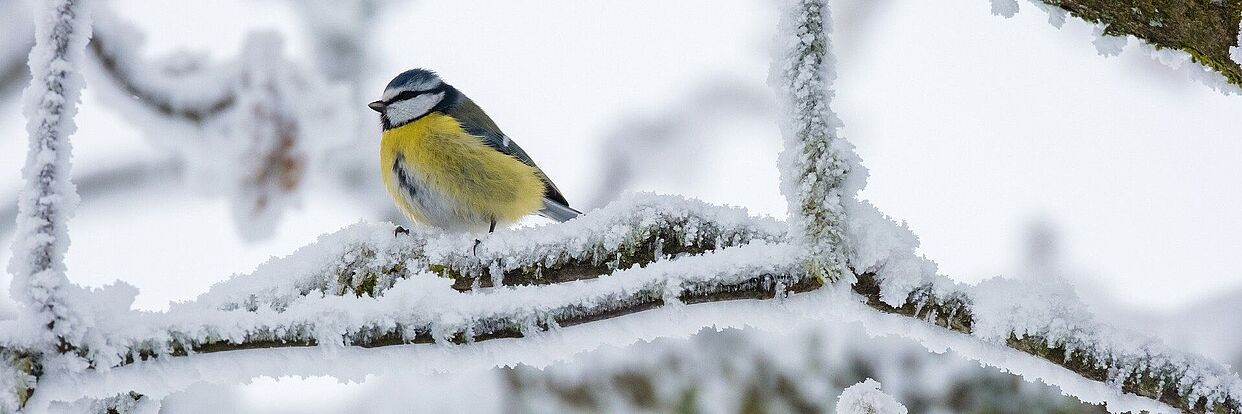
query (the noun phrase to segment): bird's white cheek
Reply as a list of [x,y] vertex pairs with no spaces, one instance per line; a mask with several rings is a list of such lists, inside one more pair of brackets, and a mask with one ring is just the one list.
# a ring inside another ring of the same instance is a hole
[[426,114],[440,102],[445,94],[437,93],[435,94],[426,94],[390,104],[386,109],[386,114],[390,122],[395,125],[403,124]]

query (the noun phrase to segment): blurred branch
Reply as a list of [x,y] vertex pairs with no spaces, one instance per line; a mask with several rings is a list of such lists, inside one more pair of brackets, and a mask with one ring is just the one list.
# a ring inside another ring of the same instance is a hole
[[[725,133],[706,142],[695,142],[696,132],[706,130],[720,120],[763,116],[772,113],[772,100],[769,91],[741,82],[724,79],[718,79],[706,83],[682,98],[682,102],[670,105],[648,117],[632,116],[617,123],[617,127],[605,135],[600,153],[603,163],[600,182],[595,185],[596,193],[590,201],[583,204],[589,208],[602,206],[610,202],[623,192],[641,172],[664,165],[673,164],[683,165],[687,160],[684,154],[671,149],[682,145],[684,149],[702,157],[702,150],[722,145],[720,139],[734,135]],[[662,179],[673,179],[677,177],[667,176]]]
[[236,59],[214,64],[203,57],[185,54],[173,55],[158,60],[141,56],[142,34],[104,7],[96,20],[98,29],[89,49],[101,81],[101,95],[123,113],[133,119],[157,146],[174,150],[187,166],[187,175],[207,184],[204,188],[229,198],[238,232],[247,241],[271,237],[285,211],[301,193],[306,173],[314,170],[314,163],[346,144],[356,135],[344,89],[325,83],[319,68],[302,66],[287,57],[280,34],[262,32],[250,33]]
[[123,22],[106,8],[101,8],[96,24],[95,32],[88,47],[88,51],[110,83],[121,90],[125,98],[163,116],[181,120],[197,125],[223,113],[235,104],[236,96],[228,84],[237,76],[233,68],[226,65],[209,65],[201,59],[154,61],[138,56],[142,36],[136,29]]
[[[159,161],[136,160],[121,164],[113,164],[107,169],[90,173],[74,178],[79,198],[85,202],[91,200],[144,187],[154,182],[174,178],[181,170],[180,165],[174,160],[167,159]],[[13,232],[18,206],[14,203],[0,208],[0,241]],[[18,197],[14,195],[0,199],[14,200]]]
[[233,94],[227,94],[201,104],[190,106],[174,106],[167,93],[157,91],[146,86],[142,86],[136,80],[138,76],[124,68],[122,61],[116,53],[108,51],[108,33],[96,33],[88,49],[111,81],[136,102],[144,105],[150,109],[167,117],[178,118],[196,124],[200,124],[208,118],[215,116],[229,109],[235,103]]
[[0,58],[0,97],[7,95],[11,92],[20,90],[19,86],[28,82],[29,78],[26,64],[18,59],[7,60]]
[[791,408],[800,413],[831,413],[835,397],[842,389],[869,378],[880,380],[912,413],[1004,413],[1019,412],[1106,413],[1103,407],[1084,404],[1048,386],[1024,381],[1018,376],[986,368],[953,355],[930,353],[920,346],[867,338],[865,334],[833,329],[810,329],[809,333],[787,334],[771,339],[774,334],[767,331],[706,328],[687,340],[639,343],[618,351],[596,350],[566,362],[538,369],[522,365],[504,370],[506,407],[516,413],[574,412],[721,412],[720,407],[736,408],[725,412],[783,412]]
[[0,99],[19,90],[21,86],[28,84],[30,79],[27,64],[30,49],[34,44],[32,12],[25,1],[9,0],[0,3]]
[[155,91],[148,87],[140,86],[133,72],[125,71],[116,53],[107,52],[108,34],[96,34],[92,40],[89,50],[111,81],[137,102],[143,104],[154,111],[169,117],[180,118],[192,123],[202,123],[207,118],[213,117],[231,107],[233,103],[233,94],[227,94],[211,101],[188,107],[175,107],[171,101],[167,98],[168,94]]

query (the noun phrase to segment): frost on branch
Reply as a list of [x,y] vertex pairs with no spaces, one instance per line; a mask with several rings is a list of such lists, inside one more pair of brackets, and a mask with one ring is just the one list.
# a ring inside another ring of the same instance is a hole
[[880,390],[881,384],[873,379],[868,378],[864,381],[847,388],[840,394],[836,408],[837,414],[907,414],[907,409],[894,398]]
[[[1175,350],[1153,339],[1113,328],[1095,321],[1090,312],[1063,282],[1056,280],[1023,281],[1000,279],[989,280],[976,286],[961,285],[934,274],[935,265],[914,254],[918,242],[908,231],[866,204],[851,204],[851,238],[855,241],[850,265],[876,273],[860,273],[853,288],[873,309],[919,319],[996,344],[1000,344],[1039,357],[1066,368],[1086,378],[1107,384],[1118,392],[1145,396],[1185,411],[1236,413],[1242,411],[1242,380],[1227,368],[1197,356]],[[904,300],[893,302],[900,295]]]
[[[149,358],[246,349],[300,346],[382,346],[412,343],[458,343],[516,337],[670,305],[742,299],[771,299],[820,288],[819,280],[807,274],[799,248],[780,240],[785,233],[777,221],[750,217],[740,210],[712,206],[675,197],[639,196],[593,212],[568,223],[496,233],[486,238],[474,259],[472,237],[420,231],[394,237],[392,225],[355,225],[319,240],[288,257],[267,262],[253,273],[218,284],[195,302],[176,305],[165,314],[128,311],[133,292],[123,286],[83,299],[103,340],[92,342],[87,357],[100,370]],[[1236,412],[1239,379],[1223,367],[1090,321],[1076,300],[1028,286],[990,282],[976,288],[958,285],[929,273],[935,267],[914,255],[915,241],[903,228],[865,205],[853,202],[850,236],[857,242],[849,260],[862,270],[852,288],[871,308],[916,319],[978,338],[975,342],[1016,349],[1045,359],[1113,389],[1106,394],[1086,393],[1091,401],[1109,401],[1122,393],[1146,396],[1192,412]],[[894,307],[883,298],[901,293],[906,297]],[[601,266],[601,273],[575,271],[585,266]],[[1007,292],[1020,292],[1030,300],[1015,300]],[[486,280],[507,286],[482,289]],[[829,312],[822,301],[810,302],[822,312]],[[836,295],[833,300],[851,300],[849,295]],[[1082,388],[1065,390],[1081,396]],[[987,362],[986,356],[966,355]]]
[[785,240],[785,225],[773,219],[750,217],[744,209],[715,206],[681,197],[640,194],[622,199],[572,221],[555,226],[516,229],[489,234],[476,249],[474,245],[475,236],[446,234],[422,227],[413,228],[409,236],[393,237],[390,226],[355,225],[330,235],[284,259],[273,260],[248,275],[236,276],[201,295],[195,305],[222,309],[267,307],[284,308],[290,301],[312,292],[334,295],[378,296],[413,271],[428,270],[453,280],[456,290],[469,290],[474,287],[497,286],[497,275],[504,285],[545,284],[591,278],[678,255],[699,254],[726,247],[740,246],[755,241],[775,243]]
[[852,275],[847,266],[845,223],[847,214],[842,206],[843,199],[852,198],[861,185],[847,182],[847,176],[856,165],[852,146],[839,135],[840,121],[830,107],[833,94],[832,83],[835,78],[830,44],[831,19],[828,7],[825,0],[787,0],[786,13],[782,18],[778,45],[780,54],[773,62],[769,82],[778,92],[788,121],[782,127],[785,144],[780,160],[782,175],[782,191],[788,199],[794,242],[805,251],[808,269],[814,276],[834,281],[852,282]]
[[23,175],[25,184],[18,201],[19,213],[9,271],[13,276],[11,292],[28,315],[27,323],[45,327],[39,340],[45,344],[44,352],[67,352],[79,346],[90,328],[67,298],[73,289],[65,274],[64,256],[69,244],[67,222],[72,215],[78,200],[74,186],[70,181],[71,149],[69,138],[76,128],[73,121],[83,84],[79,68],[91,30],[87,2],[83,0],[61,0],[38,3],[36,15],[36,45],[31,51],[29,62],[33,79],[24,96],[29,144]]
[[[195,302],[176,306],[166,314],[119,312],[106,318],[109,347],[101,350],[97,368],[124,363],[136,358],[244,348],[323,344],[375,346],[413,342],[460,342],[522,335],[527,332],[575,324],[635,312],[670,303],[690,303],[745,298],[766,298],[813,289],[821,285],[798,270],[796,252],[777,242],[783,237],[783,226],[773,220],[748,217],[743,210],[713,206],[680,198],[644,195],[629,199],[565,224],[499,232],[487,237],[473,257],[473,237],[414,231],[411,235],[394,236],[391,225],[356,225],[326,237],[286,258],[266,263],[252,274],[235,277],[214,287]],[[524,284],[481,294],[460,292],[504,272],[504,284]]]
[[475,252],[469,248],[474,240],[472,236],[450,238],[444,243],[431,243],[426,248],[431,261],[440,265],[443,273],[458,280],[456,287],[541,284],[588,278],[661,260],[748,244],[753,241],[776,243],[786,241],[786,225],[773,219],[750,217],[744,209],[714,206],[706,203],[677,196],[640,195],[624,198],[590,214],[560,225],[498,233],[488,236]]

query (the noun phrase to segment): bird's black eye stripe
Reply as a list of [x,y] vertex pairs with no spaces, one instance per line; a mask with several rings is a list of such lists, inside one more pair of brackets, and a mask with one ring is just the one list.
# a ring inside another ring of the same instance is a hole
[[434,88],[422,91],[404,91],[384,102],[386,105],[395,102],[410,99],[425,94],[431,94],[443,92],[448,88],[444,85],[442,85]]
[[385,103],[390,104],[393,102],[409,99],[413,98],[419,95],[421,93],[414,91],[403,91]]

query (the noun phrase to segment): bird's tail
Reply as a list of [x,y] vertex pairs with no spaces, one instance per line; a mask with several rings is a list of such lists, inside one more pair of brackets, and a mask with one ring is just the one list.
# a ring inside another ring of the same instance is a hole
[[559,222],[564,222],[576,217],[582,213],[568,206],[544,197],[543,202],[543,207],[539,212],[540,215]]

